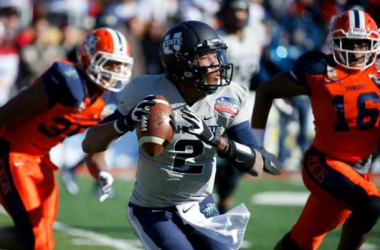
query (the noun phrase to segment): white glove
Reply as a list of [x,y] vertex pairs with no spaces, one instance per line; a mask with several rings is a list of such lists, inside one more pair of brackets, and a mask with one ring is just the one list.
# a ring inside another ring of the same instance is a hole
[[109,197],[113,190],[113,185],[114,179],[111,174],[107,171],[102,170],[102,171],[99,172],[98,178],[98,182],[101,189],[102,194],[101,195],[99,198],[99,201],[102,202]]
[[283,167],[281,165],[278,161],[274,154],[270,153],[265,150],[265,148],[261,147],[259,150],[262,155],[264,162],[264,171],[271,174],[276,175],[280,175],[281,173],[279,169]]

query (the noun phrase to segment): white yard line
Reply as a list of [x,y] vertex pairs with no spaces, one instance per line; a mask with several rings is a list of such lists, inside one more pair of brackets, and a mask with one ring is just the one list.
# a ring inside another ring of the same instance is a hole
[[73,244],[78,245],[100,245],[112,247],[119,250],[143,250],[141,243],[137,240],[131,240],[117,239],[101,234],[86,230],[71,227],[59,222],[55,222],[54,227],[55,231],[56,230],[62,231],[68,234],[77,237],[81,237],[84,239],[77,239],[79,238],[73,240]]
[[[72,244],[77,245],[83,245],[104,246],[113,247],[114,249],[121,250],[143,250],[141,243],[137,240],[132,240],[116,239],[103,234],[96,233],[91,231],[72,227],[59,222],[54,222],[54,229],[57,230],[62,231],[75,237],[72,240]],[[6,214],[6,213],[2,206],[0,206],[0,214]]]

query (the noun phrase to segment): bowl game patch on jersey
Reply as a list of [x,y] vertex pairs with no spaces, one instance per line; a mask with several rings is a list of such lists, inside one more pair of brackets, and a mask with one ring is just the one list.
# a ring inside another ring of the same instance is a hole
[[236,100],[232,98],[228,97],[221,97],[217,99],[216,99],[214,108],[218,111],[228,113],[234,115],[236,115],[239,111],[240,107],[240,103]]

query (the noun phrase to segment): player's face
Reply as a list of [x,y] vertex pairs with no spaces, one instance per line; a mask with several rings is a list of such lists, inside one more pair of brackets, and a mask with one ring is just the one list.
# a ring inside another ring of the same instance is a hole
[[[124,74],[122,75],[128,76],[128,63],[123,63],[118,61],[112,60],[108,60],[107,62],[102,65],[103,71],[106,72],[110,72],[120,74]],[[108,74],[104,74],[99,80],[105,85],[113,85],[117,84],[118,80],[114,79],[113,79],[111,74],[107,75]]]
[[103,66],[104,69],[112,72],[119,73],[123,73],[127,67],[128,65],[127,63],[123,63],[116,61],[112,60],[108,60]]
[[370,47],[369,41],[365,40],[355,39],[344,39],[342,42],[342,48],[346,50],[350,50],[358,52],[356,53],[348,53],[348,58],[351,65],[360,64],[364,63],[364,60],[366,60],[364,51],[368,51]]
[[206,84],[213,85],[215,85],[219,83],[220,77],[219,64],[217,52],[216,50],[209,50],[207,51],[201,52],[197,54],[198,56],[198,60],[199,66],[205,66],[207,67],[207,71],[203,73],[203,78]]

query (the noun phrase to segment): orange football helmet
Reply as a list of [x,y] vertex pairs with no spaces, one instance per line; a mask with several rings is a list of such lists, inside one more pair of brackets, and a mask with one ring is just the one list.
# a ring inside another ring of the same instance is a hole
[[[379,33],[378,28],[374,20],[366,13],[362,11],[353,9],[344,12],[334,20],[327,38],[327,44],[332,53],[333,53],[334,59],[338,64],[346,68],[351,69],[362,70],[368,68],[375,62],[379,49],[380,36]],[[348,48],[347,44],[351,40],[363,42],[368,45],[368,49],[364,50],[360,49]],[[365,59],[360,62],[353,62],[352,58],[353,54],[360,55]]]
[[[88,77],[96,84],[105,89],[115,92],[121,91],[128,82],[132,75],[133,59],[130,55],[130,47],[129,43],[123,35],[123,34],[118,31],[108,28],[99,28],[88,34],[80,46],[77,55],[79,64]],[[120,70],[111,70],[107,65],[111,63],[117,64]]]

